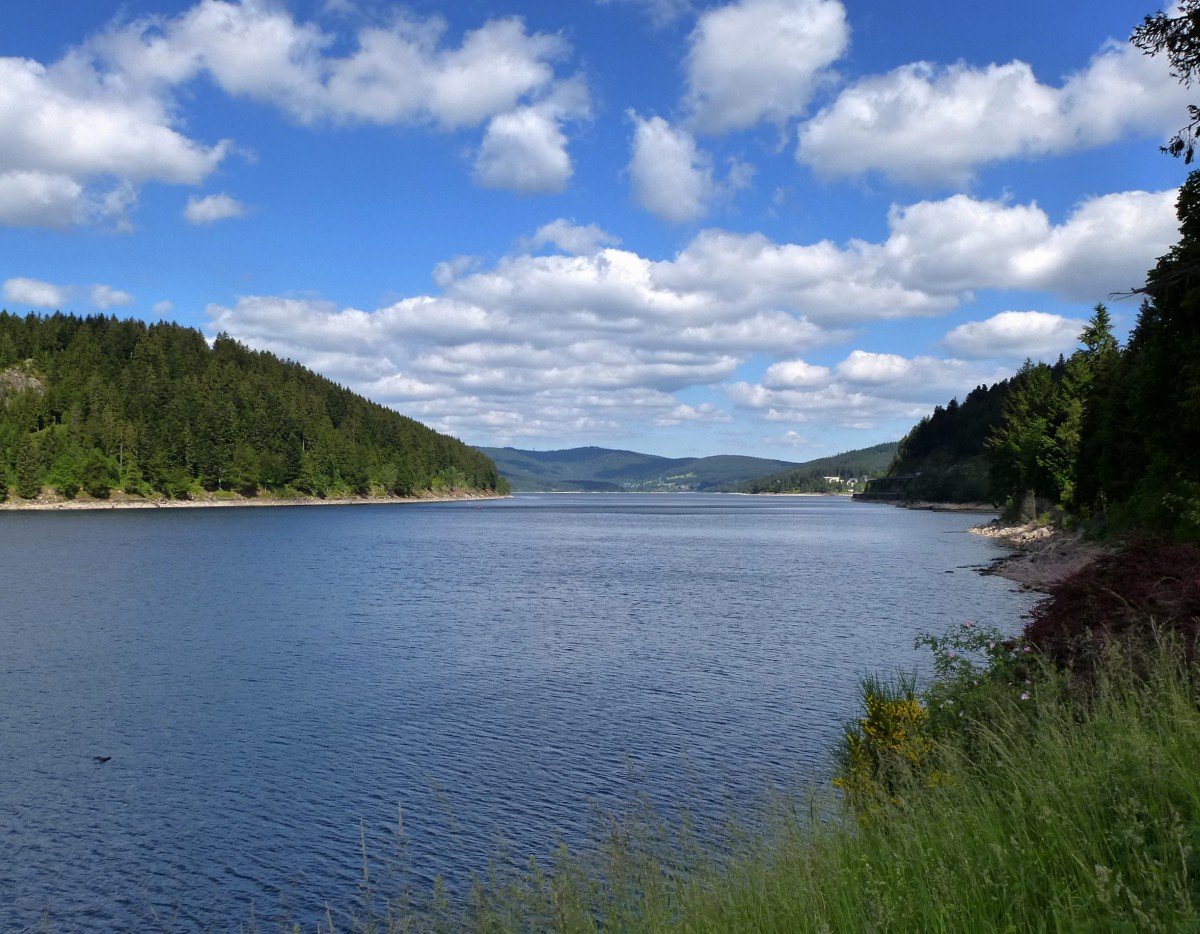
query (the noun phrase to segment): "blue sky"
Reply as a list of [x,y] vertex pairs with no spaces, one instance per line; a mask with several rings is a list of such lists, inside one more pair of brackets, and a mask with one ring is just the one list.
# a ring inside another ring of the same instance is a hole
[[[174,320],[281,354],[469,443],[543,449],[591,444],[679,456],[738,452],[798,461],[897,438],[931,407],[1010,374],[1023,360],[1068,354],[1093,304],[1134,286],[1177,237],[1173,200],[1186,168],[1157,149],[1185,121],[1189,92],[1124,40],[1152,7],[1125,1],[982,4],[872,0],[536,0],[385,3],[374,0],[68,1],[0,8],[0,305],[13,312],[57,310]],[[1109,302],[1122,333],[1138,312],[1129,300]]]

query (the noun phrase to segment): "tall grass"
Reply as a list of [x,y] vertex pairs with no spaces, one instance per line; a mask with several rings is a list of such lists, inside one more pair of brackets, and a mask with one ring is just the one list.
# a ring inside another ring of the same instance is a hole
[[562,848],[549,863],[494,870],[456,902],[442,889],[418,908],[408,897],[393,900],[371,893],[371,909],[345,926],[361,932],[534,931],[840,932],[845,931],[1200,931],[1200,717],[1195,672],[1174,647],[1158,642],[1139,651],[1136,665],[1114,648],[1086,685],[1042,668],[1014,687],[1001,680],[961,680],[962,717],[943,683],[938,717],[929,724],[937,745],[929,760],[890,773],[886,798],[851,815],[830,789],[776,795],[753,827],[730,826],[722,847],[701,846],[688,827],[668,828],[646,813],[614,821],[592,848],[572,854]]

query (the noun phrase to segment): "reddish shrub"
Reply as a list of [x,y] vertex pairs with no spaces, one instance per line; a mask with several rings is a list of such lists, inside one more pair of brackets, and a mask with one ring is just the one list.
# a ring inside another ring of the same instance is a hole
[[1185,646],[1194,647],[1200,634],[1200,547],[1189,544],[1170,544],[1159,540],[1147,539],[1135,542],[1119,552],[1101,558],[1050,588],[1049,595],[1034,607],[1024,631],[1025,638],[1057,665],[1074,668],[1089,667],[1103,643],[1112,637],[1124,641],[1151,636],[1153,629],[1179,633]]

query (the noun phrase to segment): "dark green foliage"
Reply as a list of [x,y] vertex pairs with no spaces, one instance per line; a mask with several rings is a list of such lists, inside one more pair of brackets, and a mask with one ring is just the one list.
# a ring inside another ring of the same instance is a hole
[[28,434],[20,434],[17,440],[15,458],[16,489],[18,496],[28,499],[36,497],[41,491],[41,482],[42,466],[33,442]]
[[[881,475],[896,454],[895,442],[886,442],[867,448],[854,450],[796,465],[790,469],[738,484],[734,488],[737,492],[756,493],[819,493],[844,492],[849,488],[846,481]],[[826,477],[838,477],[840,482],[830,482]]]
[[201,332],[176,325],[58,314],[20,317],[0,311],[0,475],[14,478],[17,495],[31,499],[47,486],[70,498],[81,491],[102,498],[114,489],[186,499],[203,491],[294,491],[317,496],[386,492],[413,494],[436,487],[506,492],[492,461],[478,451],[340,387],[292,362],[250,350],[221,334],[210,347]]
[[1049,365],[1027,361],[1015,377],[1005,405],[1003,417],[989,439],[992,499],[998,501],[1017,498],[1029,490],[1039,499],[1058,502],[1061,492],[1058,471],[1061,467],[1062,453],[1059,449],[1059,432],[1062,410],[1059,399],[1062,367],[1057,375]]
[[[1200,0],[1179,0],[1175,16],[1160,12],[1147,16],[1131,37],[1131,41],[1147,55],[1166,53],[1172,74],[1185,84],[1190,84],[1200,68]],[[1161,150],[1175,157],[1183,154],[1185,163],[1193,162],[1197,139],[1200,138],[1200,108],[1190,104],[1188,111],[1190,122],[1171,139]]]
[[[1193,172],[1181,189],[1178,200],[1181,240],[1150,271],[1144,291],[1147,296],[1126,350],[1121,390],[1112,401],[1134,414],[1134,420],[1124,428],[1131,433],[1123,456],[1133,462],[1109,465],[1110,472],[1123,473],[1135,511],[1152,527],[1176,530],[1193,539],[1200,538],[1200,406],[1200,174]],[[1130,466],[1138,471],[1130,476]]]
[[897,482],[872,483],[870,490],[873,494],[895,493],[898,498],[936,502],[967,503],[989,502],[991,498],[985,454],[987,440],[1001,422],[1004,408],[1014,381],[1006,380],[989,387],[983,384],[972,390],[960,404],[955,398],[945,407],[937,406],[931,415],[923,418],[900,442],[886,474]]
[[[991,501],[1007,504],[1012,517],[1027,519],[1047,508],[1116,531],[1148,528],[1186,541],[1200,539],[1200,175],[1194,172],[1179,192],[1178,207],[1182,238],[1148,275],[1143,305],[1126,349],[1113,336],[1108,310],[1100,304],[1080,336],[1080,349],[1052,366],[1028,361],[1012,379],[988,392],[1003,388],[1001,416],[986,437]],[[973,465],[970,453],[981,437],[980,426],[995,416],[998,394],[984,406],[988,418],[964,420],[966,405],[937,410],[904,438],[889,473],[905,498],[917,498],[916,487],[927,482],[931,463],[947,471],[969,472]],[[920,498],[953,498],[924,494]]]

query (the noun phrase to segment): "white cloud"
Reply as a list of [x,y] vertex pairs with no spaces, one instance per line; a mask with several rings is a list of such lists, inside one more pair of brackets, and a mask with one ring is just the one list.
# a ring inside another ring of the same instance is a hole
[[723,180],[716,179],[710,155],[698,147],[694,136],[685,129],[671,125],[660,117],[644,119],[629,111],[628,116],[634,125],[634,136],[631,145],[631,158],[627,167],[634,199],[645,209],[665,221],[678,224],[695,221],[707,214],[714,203],[730,199],[734,193],[750,186],[755,173],[754,166],[734,158],[729,160],[727,175]]
[[[1057,224],[1037,206],[978,201],[962,196],[898,207],[889,214],[890,234],[883,242],[776,243],[761,235],[704,230],[672,257],[655,260],[615,246],[600,228],[558,220],[544,226],[521,249],[536,250],[553,243],[562,253],[517,253],[490,264],[463,257],[437,267],[438,293],[410,296],[370,312],[311,299],[246,295],[230,306],[210,306],[211,332],[224,330],[240,340],[300,361],[446,431],[493,438],[575,437],[635,422],[680,426],[721,418],[721,408],[687,407],[673,394],[690,387],[718,388],[739,408],[769,422],[826,420],[844,426],[881,426],[918,418],[935,404],[1011,373],[974,350],[1020,331],[1028,344],[1037,333],[1037,318],[997,319],[953,330],[944,345],[961,358],[907,357],[858,348],[831,367],[807,362],[815,349],[850,343],[863,321],[947,314],[982,289],[1045,290],[1092,303],[1106,295],[1125,268],[1148,268],[1173,238],[1173,193],[1131,193],[1092,198]],[[738,370],[757,356],[769,363],[758,384],[740,379]],[[1094,238],[1101,229],[1116,243],[1109,253]]]
[[802,436],[792,429],[780,435],[763,439],[769,444],[778,445],[787,447],[800,448],[806,447],[809,443],[808,439]]
[[202,197],[190,196],[183,213],[184,218],[193,225],[206,225],[221,220],[241,217],[246,214],[246,205],[225,193],[220,193]]
[[0,225],[19,227],[33,226],[57,228],[66,228],[82,222],[87,216],[86,201],[83,186],[68,176],[31,171],[0,171]]
[[717,424],[732,422],[732,417],[727,413],[711,403],[703,403],[697,406],[681,404],[676,406],[670,413],[660,416],[654,420],[654,424],[659,427],[669,427],[689,423]]
[[833,369],[803,365],[789,375],[788,364],[778,364],[768,370],[761,383],[735,382],[724,386],[725,392],[737,407],[754,412],[766,420],[803,423],[832,422],[843,428],[877,428],[895,419],[913,421],[927,413],[933,406],[985,382],[993,382],[1011,375],[1011,370],[995,367],[984,367],[957,360],[925,356],[911,357],[854,350]]
[[165,316],[173,312],[175,307],[173,303],[169,301],[163,300],[154,304],[153,309],[154,313],[161,316]]
[[459,48],[439,48],[446,24],[437,18],[421,21],[401,20],[389,30],[366,30],[358,35],[359,51],[345,59],[333,60],[326,108],[331,116],[392,123],[429,119],[447,128],[474,126],[498,114],[514,110],[523,98],[550,88],[554,78],[553,62],[567,54],[568,46],[558,35],[528,34],[520,19],[493,20],[465,35]]
[[122,227],[125,210],[135,198],[132,186],[151,180],[177,184],[197,184],[216,168],[229,150],[226,142],[208,146],[190,139],[177,130],[167,100],[152,90],[125,81],[121,75],[99,70],[83,52],[75,51],[49,67],[27,59],[0,58],[0,223],[12,226],[66,227],[98,219],[113,219]]
[[828,241],[806,244],[776,244],[761,234],[736,234],[718,230],[702,231],[673,261],[657,264],[656,279],[661,286],[686,295],[704,296],[736,312],[752,308],[786,308],[801,313],[810,321],[827,326],[841,326],[854,322],[946,313],[958,304],[958,296],[902,283],[885,252],[877,245],[854,241],[843,247]]
[[947,362],[928,357],[911,359],[894,354],[884,354],[855,350],[837,366],[837,376],[848,384],[863,385],[893,384],[912,379],[918,368],[935,371]]
[[475,162],[474,179],[481,187],[510,189],[525,194],[553,193],[563,191],[572,174],[573,167],[566,149],[567,139],[551,111],[535,106],[516,110],[496,116],[490,122]]
[[1092,302],[1143,283],[1146,271],[1177,240],[1178,230],[1174,207],[1177,191],[1123,192],[1092,198],[1080,203],[1062,224],[1055,226],[1047,214],[1035,204],[1012,205],[996,201],[981,201],[961,195],[892,209],[889,219],[891,235],[883,246],[884,260],[902,282],[935,291],[960,292],[987,287],[1044,290],[1075,301]]
[[129,293],[104,284],[95,284],[89,288],[89,300],[93,306],[103,310],[118,306],[127,306],[133,304],[135,298]]
[[795,424],[826,423],[845,429],[871,429],[898,419],[913,422],[928,412],[935,402],[911,401],[851,389],[835,383],[824,387],[805,390],[771,390],[759,385],[742,382],[734,382],[722,387],[735,406],[769,422],[785,422]]
[[943,340],[943,345],[953,353],[970,358],[1019,359],[1055,359],[1059,353],[1069,353],[1076,345],[1086,321],[1038,311],[1004,311],[985,320],[965,323],[952,329]]
[[1145,56],[1130,45],[1109,42],[1084,69],[1056,88],[1039,82],[1028,64],[1018,61],[979,68],[962,63],[940,68],[926,62],[910,63],[884,75],[865,78],[844,90],[836,101],[800,128],[797,159],[828,179],[876,171],[900,181],[924,185],[959,186],[966,184],[980,165],[1006,159],[1058,155],[1103,145],[1131,132],[1160,136],[1174,131],[1190,98],[1162,60]]
[[745,129],[765,120],[781,125],[804,112],[817,86],[827,74],[828,67],[844,53],[850,41],[844,6],[837,0],[740,0],[702,14],[692,35],[687,64],[687,91],[684,103],[696,131],[719,134]]
[[641,7],[656,26],[663,26],[691,12],[694,8],[694,0],[596,0],[601,5],[610,5],[614,3],[622,3]]
[[577,225],[567,220],[560,218],[540,227],[533,236],[523,243],[527,249],[537,250],[551,243],[562,252],[574,255],[593,255],[603,246],[613,246],[621,244],[620,238],[606,232],[596,225]]
[[705,215],[716,191],[710,157],[698,149],[694,138],[687,131],[673,127],[660,117],[641,118],[631,112],[629,116],[635,127],[630,163],[628,169],[636,202],[656,216],[671,223],[684,223],[694,221]]
[[164,102],[156,96],[97,70],[85,56],[74,52],[50,68],[25,59],[0,58],[0,162],[6,171],[33,171],[77,177],[111,175],[136,181],[155,180],[193,185],[208,175],[225,156],[227,145],[202,146],[174,130]]
[[73,293],[73,288],[69,286],[61,286],[30,278],[17,277],[6,280],[3,286],[4,301],[17,306],[48,310],[61,310],[67,303]]
[[[389,25],[364,27],[351,37],[325,32],[317,24],[296,21],[282,5],[255,1],[202,0],[175,19],[148,18],[112,31],[92,44],[137,80],[178,85],[206,71],[225,92],[273,105],[301,123],[431,124],[446,129],[476,126],[521,106],[551,98],[561,91],[554,64],[568,55],[571,46],[559,35],[527,32],[520,18],[494,19],[465,34],[457,47],[446,43],[447,24],[444,18],[395,12]],[[348,46],[346,55],[330,51]]]
[[819,386],[827,383],[831,374],[827,367],[809,364],[802,360],[789,360],[773,364],[765,371],[761,384],[769,388],[799,388]]
[[[62,227],[111,220],[120,231],[130,229],[127,214],[144,182],[201,185],[233,150],[229,139],[206,144],[184,133],[180,89],[205,75],[227,94],[272,105],[302,124],[396,124],[429,126],[448,131],[489,124],[475,168],[480,184],[529,192],[560,191],[572,172],[562,124],[586,117],[590,106],[588,89],[580,77],[558,78],[555,67],[571,50],[559,35],[528,32],[520,19],[495,19],[465,33],[457,46],[446,41],[447,25],[441,18],[396,14],[389,26],[364,28],[352,35],[328,33],[314,23],[295,20],[283,5],[259,0],[201,0],[176,17],[152,16],[114,25],[49,65],[21,58],[0,58],[0,225]],[[189,209],[189,221],[202,223],[230,215],[231,204],[202,199]]]

